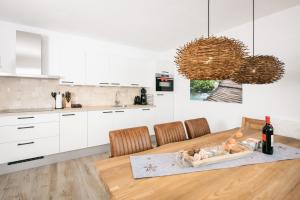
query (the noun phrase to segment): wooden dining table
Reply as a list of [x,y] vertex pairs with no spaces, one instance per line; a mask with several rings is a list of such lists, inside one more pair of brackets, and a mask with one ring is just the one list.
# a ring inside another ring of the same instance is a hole
[[[182,199],[186,200],[209,199],[234,199],[238,200],[259,199],[271,200],[278,199],[291,199],[300,200],[300,159],[280,161],[270,163],[258,164],[223,169],[206,171],[168,176],[139,179],[134,179],[129,158],[130,155],[123,156],[97,161],[96,166],[97,171],[106,188],[106,190],[111,199],[134,200],[134,199],[153,200],[166,199],[171,200]],[[143,152],[133,155],[137,155],[176,152],[181,150],[217,144],[221,143],[234,134],[239,128],[229,130],[207,135],[194,139],[165,145]],[[300,148],[300,140],[283,136],[275,135],[275,141],[298,148]],[[243,131],[244,134],[243,138],[260,138],[262,134],[255,131]]]

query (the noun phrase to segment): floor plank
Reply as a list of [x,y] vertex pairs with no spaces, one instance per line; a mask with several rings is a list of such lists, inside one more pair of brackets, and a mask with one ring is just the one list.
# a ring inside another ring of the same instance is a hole
[[55,200],[59,199],[68,200],[103,200],[108,199],[108,198],[103,185],[99,178],[95,168],[95,162],[100,159],[104,159],[108,158],[109,154],[99,154],[90,156],[58,163],[40,167],[17,172],[0,176],[0,200],[46,200],[51,199]]

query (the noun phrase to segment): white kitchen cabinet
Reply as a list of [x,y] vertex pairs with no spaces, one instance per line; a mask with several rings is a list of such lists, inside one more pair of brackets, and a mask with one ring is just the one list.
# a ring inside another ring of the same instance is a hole
[[128,60],[126,56],[118,55],[111,54],[109,57],[109,72],[111,76],[110,77],[110,85],[115,86],[129,86],[129,82],[128,78],[130,73],[128,66]]
[[70,151],[73,150],[85,148],[87,147],[87,112],[74,112],[72,113],[61,113],[60,116],[60,152]]
[[113,130],[123,129],[125,128],[129,128],[133,127],[138,126],[138,112],[134,109],[125,109],[121,110],[115,110],[114,113],[113,126]]
[[108,55],[99,48],[95,47],[97,48],[93,48],[86,51],[86,84],[90,85],[94,85],[107,86],[110,84],[111,80],[110,81],[111,77],[109,66],[109,59]]
[[58,136],[59,134],[59,123],[57,122],[50,122],[46,123],[41,123],[31,124],[12,126],[6,126],[0,127],[0,144],[3,143],[19,141],[26,140],[41,138],[51,137]]
[[154,134],[154,130],[153,128],[155,121],[155,108],[143,108],[138,110],[138,122],[139,126],[147,126],[150,134],[152,135]]
[[90,147],[99,145],[108,144],[109,142],[109,131],[113,129],[113,124],[114,112],[109,110],[105,110],[107,111],[89,111],[88,114],[88,147]]
[[27,159],[58,153],[59,151],[59,114],[55,113],[48,113],[44,114],[18,114],[4,117],[0,117],[0,163],[3,163],[17,161]]
[[146,59],[131,57],[133,58],[128,58],[127,61],[128,71],[130,71],[130,73],[128,75],[129,85],[132,86],[149,87],[149,83],[150,75],[149,70],[147,66],[148,64]]
[[15,73],[16,55],[16,31],[14,25],[10,23],[8,23],[1,21],[0,24],[0,72],[7,73]]
[[156,118],[155,121],[156,124],[161,123],[165,123],[170,122],[174,120],[174,97],[173,92],[157,92],[155,96],[154,102],[156,106],[155,117]]
[[61,83],[64,84],[69,84],[80,85],[85,84],[86,70],[85,52],[81,44],[77,41],[72,39],[68,39],[64,38],[59,43],[59,61],[60,75],[62,76]]
[[55,113],[47,113],[43,114],[24,114],[14,115],[10,116],[0,117],[0,127],[3,126],[19,125],[30,124],[40,123],[51,122],[59,122],[59,114]]
[[56,137],[52,137],[35,139],[26,140],[14,142],[0,144],[0,163],[4,163],[16,161],[43,156],[54,154],[59,152],[59,136],[54,136]]

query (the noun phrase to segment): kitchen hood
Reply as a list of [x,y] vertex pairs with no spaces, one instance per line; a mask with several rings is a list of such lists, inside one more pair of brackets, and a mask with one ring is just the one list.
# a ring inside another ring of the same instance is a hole
[[43,53],[42,55],[43,41],[42,36],[38,34],[16,30],[16,58],[15,73],[0,73],[0,76],[11,77],[35,78],[37,78],[59,79],[59,76],[50,76],[44,73],[43,68]]

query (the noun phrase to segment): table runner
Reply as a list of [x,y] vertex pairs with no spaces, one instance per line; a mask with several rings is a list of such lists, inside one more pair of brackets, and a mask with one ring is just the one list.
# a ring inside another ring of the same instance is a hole
[[292,147],[279,143],[274,143],[274,151],[273,155],[267,155],[260,152],[256,151],[249,155],[245,157],[234,160],[231,160],[207,165],[198,167],[182,167],[177,164],[176,159],[176,153],[152,154],[136,156],[130,156],[130,160],[133,174],[133,177],[137,179],[141,178],[154,177],[165,176],[179,174],[204,171],[236,167],[240,166],[279,161],[283,160],[300,159],[300,149]]

